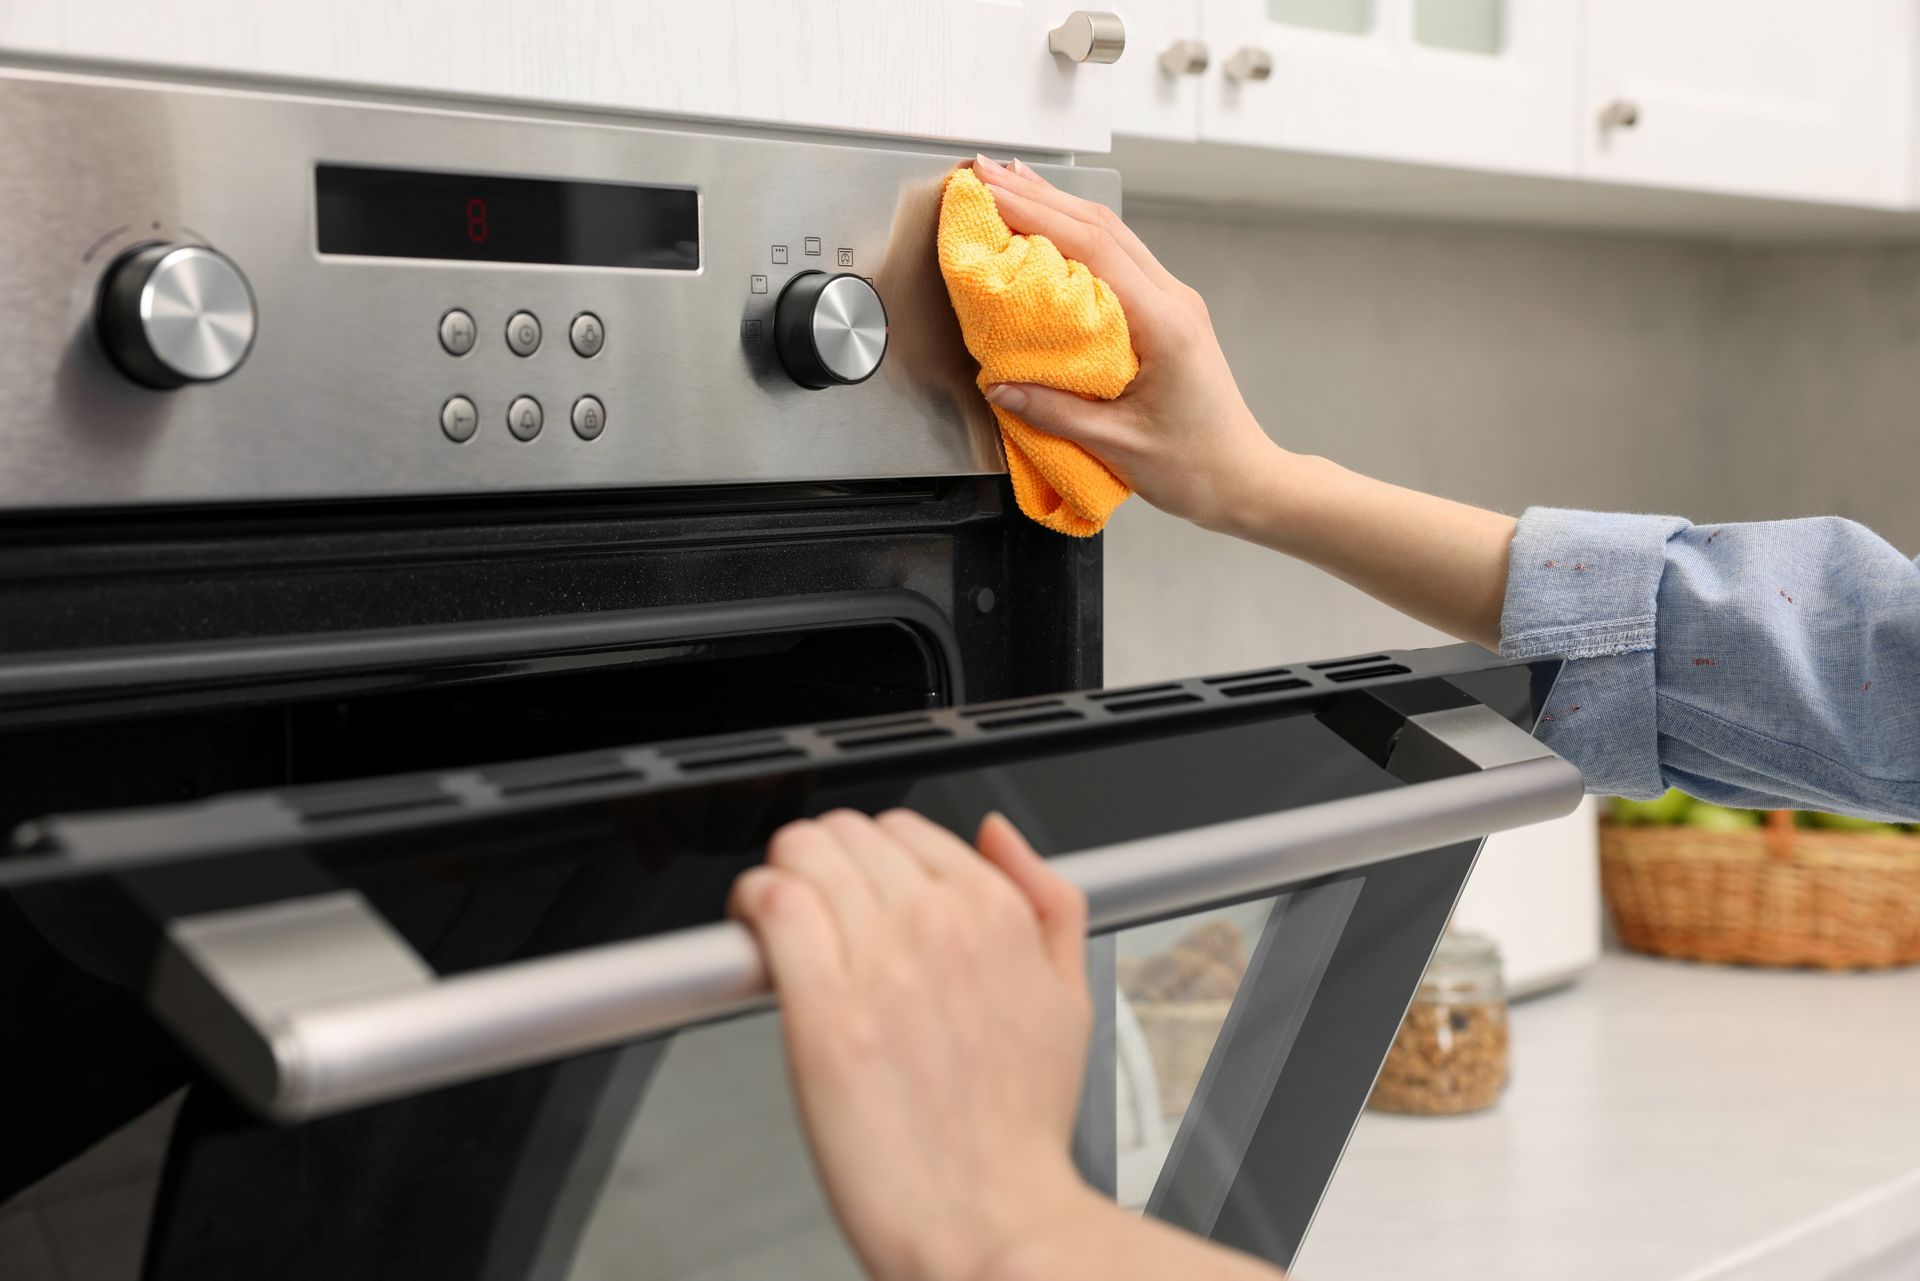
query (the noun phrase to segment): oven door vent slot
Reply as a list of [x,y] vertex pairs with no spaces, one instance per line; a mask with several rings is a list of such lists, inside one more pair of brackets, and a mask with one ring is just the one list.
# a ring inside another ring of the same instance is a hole
[[486,776],[502,796],[516,797],[583,786],[640,781],[645,775],[615,758],[591,757],[527,762],[488,770]]
[[1089,702],[1106,703],[1115,700],[1128,700],[1140,696],[1175,692],[1181,689],[1180,683],[1164,683],[1116,690],[1107,690],[1088,695]]
[[786,746],[787,740],[783,734],[773,733],[762,733],[753,735],[719,740],[697,739],[674,744],[661,745],[656,749],[661,755],[672,758],[715,752],[731,752],[739,750]]
[[1106,704],[1105,710],[1115,715],[1167,707],[1204,702],[1199,694],[1180,690],[1175,686],[1164,687],[1170,692],[1131,699],[1127,701]]
[[731,766],[785,759],[801,759],[808,753],[777,739],[765,746],[754,747],[707,757],[683,757],[676,762],[681,771],[690,773]]
[[295,790],[286,795],[286,802],[306,823],[321,823],[377,815],[389,815],[400,811],[455,806],[459,799],[443,790],[436,779],[396,780],[377,783]]
[[1244,681],[1251,681],[1267,678],[1291,676],[1291,668],[1273,668],[1218,676],[1204,677],[1202,683],[1209,685],[1234,685]]
[[[991,718],[997,719],[1012,714],[1060,707],[1062,699],[1054,698],[1024,701],[1004,702],[960,710],[959,715],[970,719]],[[1079,713],[1071,713],[1074,718]]]
[[978,721],[978,727],[983,731],[991,732],[1007,730],[1021,727],[1082,720],[1083,714],[1074,710],[1055,706],[1053,710],[1034,710]]
[[1333,682],[1342,683],[1372,679],[1382,677],[1408,674],[1410,669],[1400,664],[1388,662],[1376,666],[1328,672],[1327,679]]
[[1273,679],[1255,680],[1242,684],[1223,686],[1219,691],[1224,697],[1233,698],[1259,694],[1279,692],[1307,687],[1311,682],[1299,677],[1281,676]]
[[854,750],[928,740],[949,739],[953,737],[952,731],[941,727],[927,725],[917,728],[905,728],[858,737],[839,738],[837,745],[844,750]]
[[923,714],[903,717],[858,721],[836,726],[824,727],[820,732],[824,737],[837,738],[843,735],[864,735],[874,731],[908,727],[921,727],[929,725],[929,718]]
[[1311,671],[1329,671],[1364,664],[1385,663],[1389,661],[1386,655],[1376,654],[1377,655],[1355,657],[1338,660],[1308,664]]

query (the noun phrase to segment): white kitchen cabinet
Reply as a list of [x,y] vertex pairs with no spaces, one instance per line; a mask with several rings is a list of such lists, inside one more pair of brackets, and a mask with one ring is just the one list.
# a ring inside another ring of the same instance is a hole
[[1108,147],[1112,66],[1073,62],[1048,52],[1047,32],[1074,10],[1066,0],[736,0],[338,0],[327,3],[261,3],[257,0],[0,0],[0,56],[19,55],[282,78],[936,139],[1054,151],[1103,151]]
[[1119,134],[1172,141],[1192,141],[1198,138],[1200,96],[1208,76],[1217,76],[1217,52],[1202,39],[1201,0],[1131,0],[1111,6],[1127,25],[1128,52],[1113,69],[1113,131]]
[[1199,135],[1208,140],[1315,153],[1534,174],[1569,175],[1577,168],[1577,142],[1572,126],[1578,82],[1579,7],[1553,0],[1201,0],[1203,36],[1215,55],[1201,97]]
[[1585,173],[1593,177],[1691,189],[1841,203],[1887,205],[1906,202],[1910,195],[1907,143],[1910,122],[1909,87],[1915,68],[1912,0],[1850,0],[1835,5],[1791,0],[1589,0],[1584,17],[1585,76],[1581,130]]

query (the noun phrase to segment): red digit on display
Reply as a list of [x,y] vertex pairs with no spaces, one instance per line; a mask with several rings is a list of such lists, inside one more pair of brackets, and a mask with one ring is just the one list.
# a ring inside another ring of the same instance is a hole
[[478,197],[473,197],[466,202],[467,236],[472,243],[479,244],[486,242],[488,234],[487,207],[485,199]]

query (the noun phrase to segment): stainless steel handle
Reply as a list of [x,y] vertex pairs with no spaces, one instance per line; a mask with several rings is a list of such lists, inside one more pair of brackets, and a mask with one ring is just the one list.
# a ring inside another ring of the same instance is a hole
[[1251,46],[1243,46],[1230,55],[1223,67],[1226,77],[1237,83],[1266,81],[1271,75],[1273,68],[1272,55],[1266,50]]
[[1198,75],[1204,72],[1209,62],[1209,52],[1204,42],[1194,39],[1182,39],[1176,41],[1161,53],[1157,63],[1168,76]]
[[1050,52],[1064,56],[1073,62],[1114,63],[1125,52],[1126,38],[1124,23],[1118,15],[1108,12],[1079,10],[1072,13],[1059,25],[1049,32],[1048,45]]
[[[254,1109],[286,1121],[321,1115],[762,1007],[772,1000],[758,950],[746,930],[727,923],[439,978],[357,893],[344,892],[172,921],[148,998],[161,1018]],[[1390,790],[1063,855],[1053,865],[1088,894],[1091,929],[1102,931],[1251,895],[1568,814],[1583,794],[1579,772],[1487,707],[1473,706],[1408,717],[1409,756],[1427,761],[1468,762],[1473,770]]]
[[1634,128],[1639,122],[1640,110],[1636,103],[1625,99],[1614,99],[1605,104],[1600,110],[1598,118],[1600,126],[1603,131]]

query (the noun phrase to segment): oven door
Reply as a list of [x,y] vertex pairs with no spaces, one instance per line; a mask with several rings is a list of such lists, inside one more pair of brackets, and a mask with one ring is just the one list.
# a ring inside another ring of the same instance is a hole
[[[118,1178],[120,1269],[99,1275],[665,1278],[858,1275],[827,1216],[791,1114],[766,982],[750,938],[721,918],[726,889],[782,821],[836,807],[913,806],[961,833],[1000,809],[1088,893],[1095,933],[1122,932],[1123,964],[1136,978],[1156,941],[1192,933],[1196,911],[1246,931],[1195,1079],[1170,1106],[1130,1000],[1102,1001],[1101,1047],[1076,1146],[1089,1177],[1170,1221],[1285,1265],[1292,1260],[1485,833],[1565,814],[1579,800],[1579,775],[1530,737],[1555,665],[1507,665],[1462,646],[1103,692],[942,709],[938,692],[874,717],[421,771],[35,819],[19,829],[20,853],[0,861],[0,980],[24,1055],[9,1055],[10,1097],[33,1111],[0,1171],[0,1259],[14,1232],[27,1278],[82,1190]],[[334,742],[328,760],[377,760],[420,716],[449,714],[444,699],[362,716],[371,733]],[[136,1117],[160,1165],[103,1172],[90,1146]],[[479,715],[469,737],[498,744]]]

